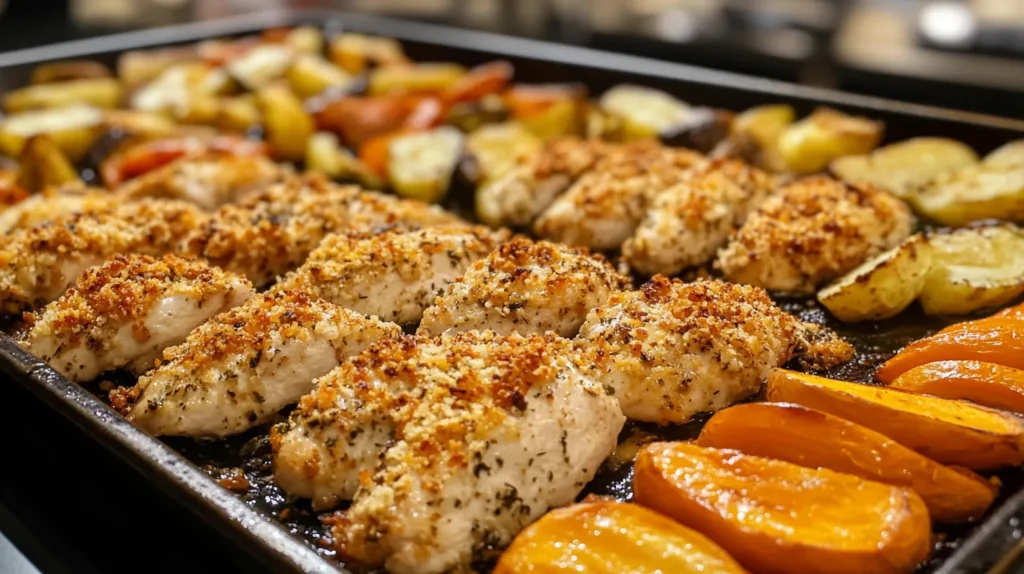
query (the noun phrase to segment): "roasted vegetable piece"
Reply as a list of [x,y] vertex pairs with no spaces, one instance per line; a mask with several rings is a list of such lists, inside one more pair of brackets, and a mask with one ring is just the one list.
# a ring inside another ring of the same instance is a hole
[[779,138],[785,129],[795,122],[796,113],[792,106],[784,104],[773,104],[750,108],[737,115],[731,125],[732,135],[749,136],[760,148],[773,150],[777,148]]
[[850,116],[830,108],[822,107],[815,110],[811,115],[789,126],[780,134],[778,142],[778,151],[789,170],[799,173],[812,173],[820,171],[829,165],[832,160],[848,155],[865,154],[875,148],[881,139],[883,130],[883,124],[865,118]]
[[403,135],[391,140],[388,146],[388,179],[397,194],[403,197],[429,202],[439,201],[448,191],[455,170],[461,157],[464,137],[458,130],[449,126],[444,126],[430,131]]
[[224,130],[244,133],[261,123],[262,117],[256,102],[255,96],[250,94],[220,99],[215,122],[217,126]]
[[103,124],[108,129],[115,129],[125,133],[149,139],[154,138],[171,136],[179,129],[178,125],[172,120],[166,116],[158,113],[129,110],[117,109],[103,111]]
[[408,98],[390,97],[377,98],[350,96],[333,101],[314,115],[318,128],[338,134],[347,145],[357,148],[369,139],[398,130],[411,112],[412,106]]
[[1019,304],[1001,310],[987,319],[1011,319],[1024,320],[1024,303]]
[[1006,304],[1024,292],[1024,231],[1012,225],[992,226],[961,229],[952,232],[934,234],[929,240],[933,263],[924,283],[920,301],[925,313],[930,315],[949,314],[967,314],[980,309],[996,307]]
[[767,574],[908,574],[926,557],[931,547],[929,513],[919,495],[909,488],[889,485],[825,469],[811,469],[781,461],[679,442],[650,444],[643,448],[636,458],[633,487],[636,501],[708,536],[751,571]]
[[116,108],[122,99],[122,86],[115,78],[87,78],[51,84],[37,84],[7,93],[4,97],[4,108],[7,113],[17,113],[39,109],[61,108],[73,105],[89,105],[101,108]]
[[1000,147],[986,155],[982,162],[986,167],[995,168],[1012,167],[1024,168],[1024,139],[1012,141]]
[[30,84],[43,84],[63,82],[71,80],[105,78],[113,77],[112,71],[105,65],[99,62],[88,60],[67,60],[41,64],[33,69],[30,80]]
[[998,219],[1010,221],[1024,220],[1024,168],[1000,162],[993,166],[982,163],[938,176],[928,184],[910,194],[907,198],[918,212],[945,225],[958,226],[985,219]]
[[45,134],[52,138],[72,162],[83,158],[103,131],[103,111],[92,106],[78,105],[58,109],[31,111],[6,117],[0,123],[0,152],[12,157],[17,157],[28,139],[34,135]]
[[539,153],[543,145],[541,140],[516,121],[484,126],[467,136],[466,143],[467,152],[472,159],[467,163],[473,167],[462,170],[467,179],[477,185],[484,185],[502,176],[518,163]]
[[127,90],[133,90],[155,79],[172,66],[198,60],[197,50],[195,46],[186,46],[151,50],[133,51],[127,52],[120,56],[117,63],[117,76]]
[[727,138],[730,132],[730,126],[734,116],[730,111],[702,107],[692,109],[684,121],[660,133],[660,140],[667,145],[675,147],[684,147],[703,153],[708,153],[715,149],[717,145]]
[[519,534],[498,561],[494,574],[557,573],[569,571],[585,574],[614,574],[648,572],[659,572],[685,574],[738,574],[747,572],[721,548],[700,534],[663,515],[636,504],[600,500],[587,501],[551,511]]
[[488,125],[504,122],[509,119],[509,111],[500,95],[492,94],[475,101],[458,103],[447,107],[444,111],[444,122],[455,127],[466,133],[471,133]]
[[1024,414],[1024,370],[978,361],[938,361],[916,367],[902,374],[891,383],[892,388],[951,399],[965,399],[981,405]]
[[910,237],[900,245],[866,262],[827,287],[818,292],[818,299],[831,313],[844,322],[854,322],[885,319],[896,315],[912,303],[920,293],[930,269],[932,258],[928,243],[919,233]]
[[586,128],[589,106],[586,100],[587,92],[583,86],[574,84],[526,85],[518,84],[505,91],[502,97],[512,116],[529,130],[545,141],[568,135],[581,135]]
[[466,69],[460,65],[452,63],[420,63],[403,66],[393,66],[378,68],[370,72],[368,90],[369,95],[374,96],[401,94],[424,94],[437,95],[442,93],[467,73]]
[[305,159],[305,165],[308,170],[321,172],[333,179],[344,181],[355,181],[365,188],[374,189],[380,189],[385,185],[379,175],[352,155],[349,151],[342,148],[336,135],[328,132],[319,132],[310,137]]
[[256,90],[283,76],[290,67],[294,57],[294,50],[288,46],[276,44],[268,44],[253,47],[243,54],[227,62],[226,67],[228,73],[244,87],[250,90]]
[[168,112],[181,114],[188,109],[191,99],[197,97],[222,95],[231,88],[231,78],[222,68],[212,68],[204,64],[195,62],[176,65],[165,70],[157,77],[133,93],[130,100],[132,108],[145,111],[158,112]]
[[100,174],[106,187],[113,188],[128,180],[187,156],[216,155],[248,156],[269,155],[269,150],[263,142],[248,140],[231,136],[218,136],[210,138],[189,137],[169,138],[142,142],[110,156],[101,165]]
[[971,148],[960,142],[948,138],[920,137],[882,147],[869,154],[845,156],[834,160],[830,165],[830,171],[842,180],[852,183],[867,182],[903,198],[908,196],[913,190],[942,174],[976,164],[979,158]]
[[267,141],[277,158],[290,161],[298,161],[304,157],[309,139],[316,130],[315,122],[304,110],[302,104],[294,94],[284,87],[271,85],[256,92],[256,101],[263,118]]
[[292,62],[286,73],[289,84],[296,95],[303,99],[315,96],[330,88],[340,88],[350,84],[353,80],[352,76],[318,54],[302,54],[295,58]]
[[19,160],[21,167],[21,183],[27,189],[33,192],[38,192],[49,186],[55,186],[80,180],[78,173],[74,167],[56,143],[48,136],[44,134],[31,137],[24,147]]
[[1014,368],[1024,368],[1024,321],[1011,318],[997,318],[966,323],[946,329],[934,335],[912,343],[882,365],[877,372],[877,378],[884,383],[890,383],[903,373],[917,366],[940,360],[976,360],[994,363]]
[[766,394],[770,401],[795,403],[846,419],[886,435],[899,443],[941,463],[952,464],[974,469],[990,469],[1021,464],[1024,460],[1024,422],[1013,415],[958,401],[914,394],[876,386],[834,380],[777,368],[769,377]]
[[457,103],[475,101],[488,95],[497,93],[503,90],[511,80],[514,72],[512,65],[508,61],[500,60],[478,66],[471,69],[443,91],[440,96],[442,101],[449,106]]
[[346,33],[333,38],[330,42],[329,51],[330,59],[337,65],[351,73],[358,74],[373,66],[390,66],[410,63],[400,44],[395,40],[388,38],[374,37],[351,33]]
[[692,111],[689,105],[664,92],[644,87],[626,84],[611,88],[602,95],[599,101],[600,108],[605,112],[621,119],[623,123],[623,133],[627,139],[646,139],[658,137],[661,133],[676,129],[688,120]]
[[317,26],[299,26],[286,31],[281,41],[298,53],[311,54],[320,54],[324,52],[325,43],[322,31]]
[[832,415],[797,405],[782,403],[752,403],[734,406],[718,412],[704,426],[697,442],[700,446],[739,450],[745,454],[781,460],[810,468],[825,468],[888,484],[911,488],[921,496],[934,520],[945,522],[958,522],[979,518],[994,501],[995,487],[983,478],[965,469],[951,469],[929,459],[868,428]]

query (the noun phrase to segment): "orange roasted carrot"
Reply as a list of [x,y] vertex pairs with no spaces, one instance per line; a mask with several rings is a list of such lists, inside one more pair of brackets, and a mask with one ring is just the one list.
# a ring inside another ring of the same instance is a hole
[[447,106],[457,103],[475,101],[504,89],[511,80],[514,72],[513,67],[508,61],[498,60],[475,67],[470,70],[442,93],[441,98]]
[[1003,309],[989,318],[995,319],[993,318],[1017,319],[1024,320],[1024,303],[1020,303],[1020,304]]
[[403,131],[397,131],[376,136],[364,142],[358,149],[358,159],[377,174],[383,178],[387,178],[388,169],[389,146],[392,139],[407,132]]
[[932,362],[946,360],[974,360],[988,362],[1014,368],[1024,368],[1024,321],[1008,319],[993,319],[962,324],[958,328],[947,330],[909,345],[879,368],[876,375],[879,380],[887,384],[891,383],[899,376],[913,368]]
[[952,399],[965,399],[982,405],[1024,414],[1024,370],[986,362],[967,360],[969,361],[940,361],[926,364],[909,370],[898,377],[890,386],[898,389]]

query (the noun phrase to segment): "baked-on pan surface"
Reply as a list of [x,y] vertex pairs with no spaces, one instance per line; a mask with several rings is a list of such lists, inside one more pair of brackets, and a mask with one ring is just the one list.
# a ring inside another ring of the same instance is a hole
[[[616,84],[630,82],[661,88],[693,102],[740,110],[764,102],[787,102],[804,113],[823,102],[885,121],[887,141],[919,135],[954,137],[983,153],[1024,134],[1024,123],[1014,121],[853,96],[631,57],[366,16],[324,12],[286,12],[140,32],[0,55],[0,91],[24,85],[34,64],[68,58],[92,58],[111,63],[120,52],[258,31],[275,25],[316,24],[331,30],[349,30],[383,35],[402,40],[417,60],[450,60],[473,65],[501,56],[514,64],[517,79],[532,82],[579,80],[596,93]],[[326,529],[305,503],[291,503],[271,479],[266,425],[222,442],[202,443],[182,439],[155,440],[131,425],[87,389],[72,383],[16,345],[8,335],[0,335],[0,367],[8,379],[22,385],[138,471],[151,478],[154,486],[192,510],[197,518],[213,525],[242,552],[249,552],[275,571],[336,572],[343,569],[322,540]],[[999,474],[1004,486],[1000,500],[985,522],[940,531],[934,556],[918,570],[938,573],[1011,571],[1011,558],[1020,552],[1018,522],[1024,515],[1024,483],[1019,469]],[[864,327],[848,327],[834,320],[810,298],[779,300],[784,309],[808,321],[828,324],[858,348],[857,358],[832,373],[842,379],[867,381],[874,367],[905,345],[945,326],[941,321],[910,313]],[[627,464],[603,469],[583,493],[611,495],[621,499],[629,496],[632,467]],[[630,423],[623,433],[647,433],[670,439],[693,438],[705,418],[666,431],[653,426]],[[246,476],[231,490],[222,487],[240,467]]]

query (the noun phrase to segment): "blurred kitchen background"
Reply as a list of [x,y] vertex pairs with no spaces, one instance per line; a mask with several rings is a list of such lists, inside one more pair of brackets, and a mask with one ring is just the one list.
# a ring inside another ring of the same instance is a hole
[[378,13],[594,47],[860,93],[1024,119],[1024,0],[322,0],[0,0],[0,50],[4,51],[119,31],[292,7],[329,8]]

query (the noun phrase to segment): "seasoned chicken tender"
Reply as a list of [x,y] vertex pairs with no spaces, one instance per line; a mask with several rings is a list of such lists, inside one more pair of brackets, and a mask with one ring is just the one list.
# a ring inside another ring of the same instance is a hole
[[719,252],[716,265],[730,281],[760,286],[770,290],[812,294],[818,287],[850,271],[866,260],[895,246],[909,235],[913,222],[911,212],[903,202],[890,194],[869,185],[851,185],[823,176],[803,178],[787,186],[763,203],[760,209],[750,216],[724,249]]
[[616,249],[632,235],[644,216],[651,201],[657,194],[682,180],[690,168],[703,159],[701,155],[690,150],[667,148],[656,142],[644,141],[629,144],[617,152],[607,155],[550,205],[534,223],[534,231],[541,237],[568,244],[585,246],[596,251]]
[[190,333],[184,343],[166,350],[160,367],[140,378],[135,388],[114,391],[111,400],[138,427],[154,435],[175,435],[205,438],[221,438],[244,431],[271,418],[278,410],[294,402],[312,389],[313,381],[336,367],[347,357],[358,353],[379,339],[401,336],[400,327],[311,298],[305,293],[276,292],[257,295],[242,305],[215,317]]
[[0,212],[0,234],[5,234],[15,229],[34,227],[43,223],[78,213],[88,214],[111,213],[124,203],[105,189],[88,187],[79,184],[48,188]]
[[184,341],[189,332],[216,314],[241,304],[253,294],[251,284],[243,278],[198,261],[186,260],[170,254],[159,259],[140,255],[116,255],[105,263],[87,270],[64,295],[30,318],[31,329],[19,344],[71,380],[80,382],[92,380],[104,371],[126,367],[138,375],[153,367],[155,359],[168,347]]
[[[378,344],[317,382],[314,392],[303,399],[287,424],[274,431],[275,477],[289,493],[315,497],[320,507],[354,495],[352,506],[337,521],[332,531],[342,554],[368,566],[384,566],[389,572],[425,574],[466,570],[471,561],[509,543],[520,530],[552,507],[572,502],[614,448],[625,419],[615,401],[577,365],[571,342],[552,333],[527,337],[475,331],[431,339],[410,337]],[[360,472],[368,475],[360,485]]]
[[[613,294],[607,305],[590,312],[576,339],[589,358],[587,375],[611,389],[626,416],[632,419],[661,423],[683,423],[700,412],[718,410],[756,393],[773,368],[781,366],[797,352],[806,328],[799,320],[779,309],[761,288],[704,280],[687,284],[657,275],[639,290]],[[838,356],[820,358],[820,362],[840,362],[850,358],[852,347],[840,342],[827,350]],[[827,349],[818,338],[819,349]]]
[[0,307],[7,312],[17,312],[56,300],[86,269],[100,264],[115,254],[132,253],[156,256],[178,252],[183,239],[207,221],[208,216],[190,203],[170,200],[146,200],[126,204],[108,214],[73,214],[33,228],[14,230],[0,245]]
[[473,330],[490,330],[502,334],[516,332],[524,335],[551,331],[569,337],[574,336],[590,310],[606,303],[611,294],[628,286],[628,280],[622,276],[600,255],[593,256],[584,248],[577,248],[520,238],[503,244],[487,257],[475,263],[444,292],[425,312],[417,334],[432,337],[443,332],[457,332]]
[[494,231],[482,226],[457,225],[432,227],[410,232],[393,230],[377,234],[336,234],[327,237],[299,270],[285,277],[274,289],[305,289],[315,296],[340,306],[402,324],[414,323],[420,320],[424,311],[444,289],[472,264],[494,250],[509,235],[507,231]]
[[213,156],[196,158],[183,158],[131,180],[116,189],[115,194],[123,200],[131,200],[147,197],[154,197],[185,200],[194,203],[205,210],[212,211],[225,204],[233,202],[249,192],[282,180],[291,175],[292,170],[261,156],[246,157],[224,156]]
[[266,286],[279,276],[298,268],[328,234],[343,231],[369,231],[395,225],[410,227],[422,227],[460,222],[457,218],[435,206],[373,192],[365,192],[354,186],[338,186],[314,175],[271,186],[264,190],[248,194],[237,203],[225,205],[216,212],[209,223],[188,240],[189,253],[205,258],[226,269],[245,275],[258,287]]
[[495,226],[527,226],[563,192],[610,150],[622,146],[598,140],[568,137],[557,139],[549,143],[535,156],[515,166],[504,176],[477,191],[477,212],[482,221]]
[[631,268],[646,275],[675,275],[686,268],[702,264],[712,259],[717,251],[726,243],[730,235],[770,194],[774,186],[775,178],[736,159],[712,160],[694,168],[683,181],[659,193],[654,199],[643,220],[632,237],[623,245],[622,256]]

